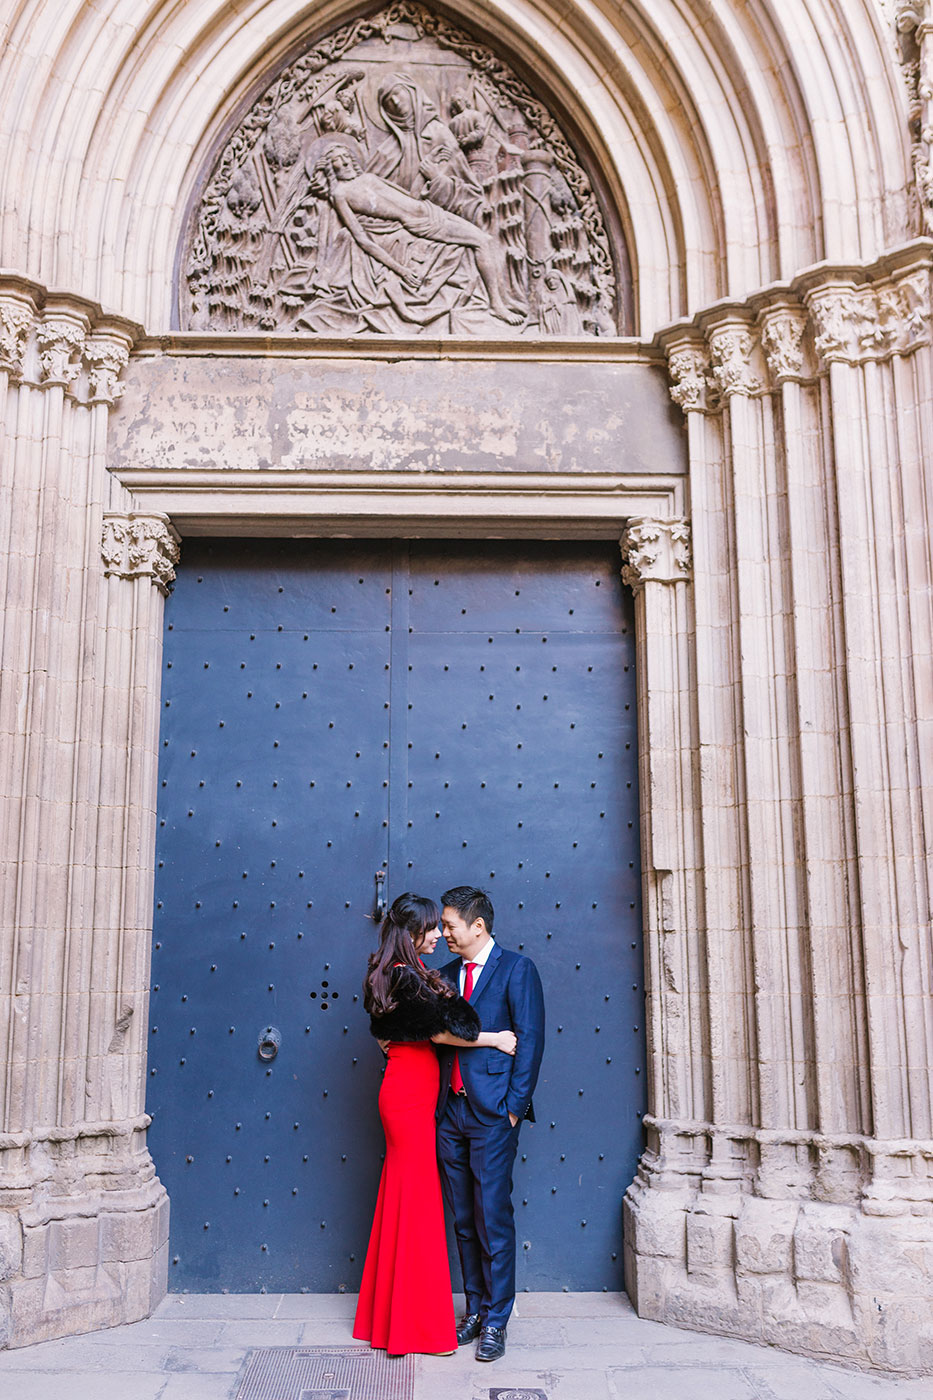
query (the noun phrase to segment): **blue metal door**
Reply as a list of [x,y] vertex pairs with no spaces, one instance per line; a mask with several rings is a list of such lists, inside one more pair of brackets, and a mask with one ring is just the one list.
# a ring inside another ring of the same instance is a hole
[[534,957],[544,978],[549,1020],[548,1046],[536,1099],[539,1122],[523,1128],[515,1188],[520,1287],[591,1289],[621,1287],[621,1199],[640,1152],[644,1049],[638,858],[633,624],[615,548],[602,544],[415,542],[191,542],[167,608],[149,1067],[150,1146],[172,1200],[171,1285],[174,1289],[330,1291],[358,1286],[383,1147],[376,1109],[381,1060],[362,1013],[359,984],[374,937],[374,901],[383,888],[390,898],[407,887],[435,895],[453,883],[480,883],[496,904],[496,936]]

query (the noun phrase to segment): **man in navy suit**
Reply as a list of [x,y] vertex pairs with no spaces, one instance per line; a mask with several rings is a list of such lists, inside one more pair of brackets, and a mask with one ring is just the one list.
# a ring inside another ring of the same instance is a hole
[[514,1058],[494,1049],[474,1048],[460,1052],[443,1051],[438,1109],[438,1150],[442,1179],[453,1215],[466,1297],[466,1314],[457,1327],[458,1346],[479,1338],[476,1359],[491,1362],[504,1354],[507,1323],[514,1303],[516,1263],[512,1192],[512,1171],[522,1119],[534,1120],[532,1097],[543,1053],[545,1023],[542,984],[534,963],[526,956],[500,947],[492,937],[494,908],[484,891],[466,886],[448,890],[443,896],[442,930],[449,949],[458,956],[440,971],[475,1007],[484,1029],[513,1029],[518,1040]]

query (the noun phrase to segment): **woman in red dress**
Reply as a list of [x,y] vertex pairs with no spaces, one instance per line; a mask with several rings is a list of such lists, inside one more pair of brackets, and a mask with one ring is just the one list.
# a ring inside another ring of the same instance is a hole
[[513,1032],[481,1032],[478,1014],[435,971],[424,968],[420,955],[432,952],[439,936],[439,910],[432,900],[406,892],[395,901],[382,925],[379,950],[371,956],[364,988],[364,1005],[371,1017],[371,1030],[387,1051],[387,1064],[378,1103],[386,1140],[386,1152],[353,1330],[353,1336],[391,1353],[451,1354],[457,1349],[455,1322],[437,1158],[435,1112],[439,1087],[439,1065],[432,1041],[458,1046],[486,1045],[514,1055],[515,1039]]

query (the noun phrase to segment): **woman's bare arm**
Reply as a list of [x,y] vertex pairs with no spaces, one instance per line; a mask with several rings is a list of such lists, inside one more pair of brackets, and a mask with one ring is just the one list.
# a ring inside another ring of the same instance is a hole
[[434,1043],[469,1049],[474,1048],[495,1048],[509,1055],[514,1055],[517,1042],[515,1034],[509,1030],[492,1032],[481,1031],[476,1041],[469,1041],[454,1035],[448,1031],[439,1032],[431,1037]]

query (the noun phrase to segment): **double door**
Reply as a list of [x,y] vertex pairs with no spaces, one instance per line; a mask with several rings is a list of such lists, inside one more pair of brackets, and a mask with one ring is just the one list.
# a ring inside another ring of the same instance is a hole
[[166,611],[148,1083],[151,1151],[171,1198],[170,1286],[179,1291],[334,1291],[358,1287],[383,1149],[376,1105],[382,1061],[362,1009],[361,985],[382,902],[407,889],[436,896],[454,884],[478,884],[493,898],[496,937],[534,958],[543,976],[548,1016],[547,1047],[536,1097],[537,1124],[523,1126],[514,1187],[521,1289],[621,1288],[621,1199],[641,1151],[644,1045],[636,774],[634,627],[615,548],[598,543],[190,540]]

